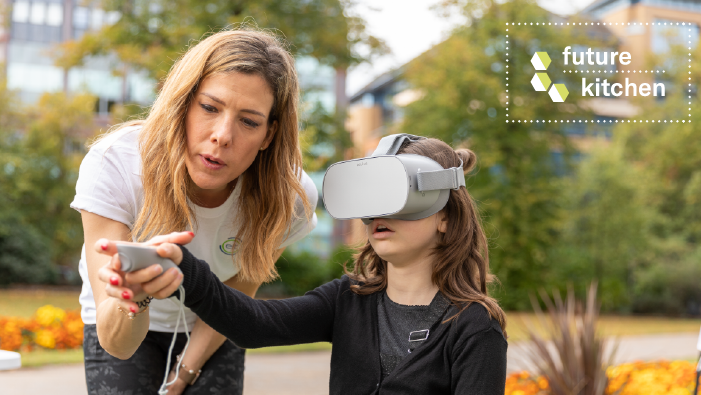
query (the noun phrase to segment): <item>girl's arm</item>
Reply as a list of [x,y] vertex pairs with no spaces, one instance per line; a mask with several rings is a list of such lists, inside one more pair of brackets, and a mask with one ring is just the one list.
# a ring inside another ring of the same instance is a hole
[[[208,359],[216,352],[227,338],[213,329],[198,317],[191,334],[191,341],[187,352],[182,361],[188,368],[196,371],[202,368]],[[225,285],[238,290],[253,298],[261,284],[241,281],[237,275],[228,280],[223,282]],[[174,384],[169,387],[169,393],[179,394],[189,385],[179,378]],[[277,250],[274,260],[278,259],[285,248]],[[174,371],[171,371],[168,379],[169,383],[174,377]]]
[[197,259],[185,247],[180,247],[182,258],[180,266],[184,276],[182,284],[185,290],[185,305],[190,308],[207,324],[236,343],[239,347],[250,348],[307,343],[324,341],[331,342],[336,297],[341,280],[335,280],[307,293],[303,296],[281,300],[256,300],[237,290],[227,287],[213,274],[206,263]]
[[[148,294],[160,299],[181,295],[177,290],[181,283],[185,290],[185,305],[190,308],[207,324],[236,343],[239,347],[252,348],[326,341],[331,343],[336,300],[342,280],[334,280],[300,297],[272,301],[255,300],[241,292],[224,285],[211,271],[208,264],[195,258],[183,247],[171,243],[186,236],[182,233],[176,233],[166,236],[158,236],[146,243],[156,246],[159,256],[170,258],[174,263],[181,265],[182,275],[173,268],[162,274],[158,264],[126,274],[119,271],[121,266],[115,242],[103,239],[98,241],[97,245],[105,245],[104,249],[97,248],[99,253],[112,256],[111,265],[100,268],[99,279],[106,282],[118,276],[118,284],[139,284]],[[107,287],[107,295],[117,300],[120,305],[127,309],[136,307],[135,303],[122,297],[121,286]],[[189,240],[178,242],[185,245]]]

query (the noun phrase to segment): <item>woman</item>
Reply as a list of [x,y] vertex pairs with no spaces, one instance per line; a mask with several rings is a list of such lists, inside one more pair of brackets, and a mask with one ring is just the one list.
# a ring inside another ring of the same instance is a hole
[[[254,300],[240,292],[226,288],[213,276],[205,262],[197,259],[186,249],[170,243],[186,244],[192,236],[184,233],[159,237],[152,241],[160,254],[179,264],[184,276],[169,272],[155,279],[152,267],[126,274],[119,272],[120,264],[114,241],[102,239],[95,246],[95,250],[112,257],[112,265],[100,269],[99,278],[104,282],[110,282],[106,292],[126,308],[135,305],[123,294],[130,295],[135,283],[157,298],[170,296],[182,282],[186,296],[184,302],[206,322],[241,346],[247,348],[326,341],[333,343],[331,362],[330,394],[504,394],[506,371],[506,354],[505,315],[497,302],[488,295],[487,284],[494,280],[489,271],[487,243],[474,202],[465,188],[451,191],[445,207],[437,213],[419,220],[375,218],[366,227],[368,241],[356,257],[353,271],[300,297],[273,301]],[[463,149],[454,152],[447,144],[435,139],[412,141],[397,152],[429,157],[447,169],[463,163],[463,170],[470,170],[476,162],[473,152]]]
[[[220,31],[192,47],[174,64],[146,119],[122,125],[93,144],[81,165],[73,208],[81,212],[86,246],[102,239],[143,241],[155,234],[189,230],[198,232],[190,247],[209,262],[211,269],[223,283],[252,297],[261,283],[276,278],[275,262],[286,246],[306,236],[315,227],[317,191],[309,177],[301,169],[301,153],[298,141],[298,83],[293,59],[275,37],[259,31]],[[179,307],[170,300],[151,301],[143,291],[127,295],[136,304],[127,310],[105,294],[105,286],[97,277],[97,272],[108,260],[84,246],[79,267],[84,286],[80,298],[85,326],[85,362],[88,393],[130,391],[134,394],[153,394],[159,389],[166,365],[166,357]],[[192,339],[181,364],[186,366],[169,389],[169,395],[183,393],[215,393],[226,387],[226,393],[242,393],[244,352],[188,311],[186,316]],[[180,333],[175,353],[180,353],[185,343],[185,333]]]

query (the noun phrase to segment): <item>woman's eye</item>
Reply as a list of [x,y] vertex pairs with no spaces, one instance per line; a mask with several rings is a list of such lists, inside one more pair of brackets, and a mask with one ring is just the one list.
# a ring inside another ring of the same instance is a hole
[[259,124],[249,119],[245,118],[243,119],[243,123],[247,126],[254,128],[258,127],[259,125]]
[[202,108],[206,111],[211,113],[216,112],[216,108],[210,105],[204,104],[200,104]]

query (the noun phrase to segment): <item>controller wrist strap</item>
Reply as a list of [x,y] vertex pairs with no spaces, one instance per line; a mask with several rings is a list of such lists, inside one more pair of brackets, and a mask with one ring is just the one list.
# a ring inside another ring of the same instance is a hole
[[173,336],[168,353],[164,378],[163,382],[158,392],[159,395],[166,395],[168,391],[167,387],[177,381],[181,364],[176,364],[174,379],[170,382],[167,381],[170,370],[170,365],[172,354],[175,344],[177,338],[178,330],[181,318],[185,327],[185,332],[187,339],[186,343],[181,354],[181,359],[184,358],[185,354],[190,342],[190,336],[185,314],[185,308],[184,304],[185,296],[185,290],[181,284],[178,289],[180,294],[179,301],[179,309]]

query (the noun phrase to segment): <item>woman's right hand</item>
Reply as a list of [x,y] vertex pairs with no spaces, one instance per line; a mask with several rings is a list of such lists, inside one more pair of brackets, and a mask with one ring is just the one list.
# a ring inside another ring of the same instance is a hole
[[111,261],[97,272],[100,280],[107,284],[105,289],[108,296],[118,299],[121,307],[134,313],[138,311],[138,307],[135,301],[141,301],[150,295],[158,299],[163,299],[171,296],[182,282],[182,273],[175,268],[171,268],[161,275],[163,270],[161,266],[156,264],[134,272],[121,272],[121,264],[117,250],[117,244],[131,244],[156,247],[158,254],[162,257],[168,258],[179,265],[182,260],[182,252],[178,246],[173,243],[186,244],[190,242],[195,235],[191,232],[178,232],[167,235],[157,236],[144,243],[126,243],[122,241],[116,241],[105,239],[98,240],[95,244],[95,251],[101,254],[111,256]]

